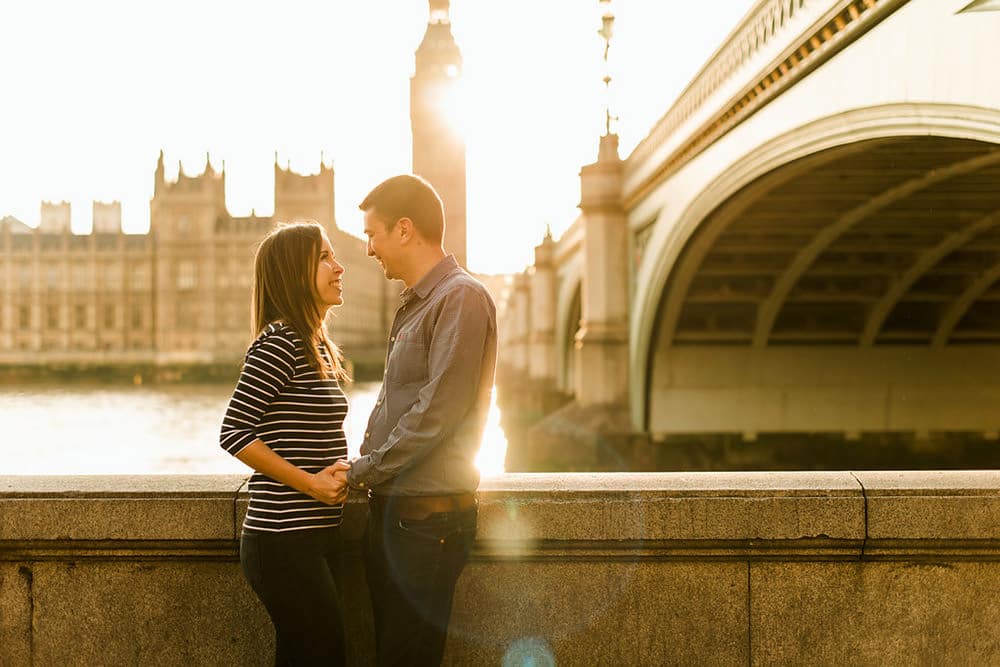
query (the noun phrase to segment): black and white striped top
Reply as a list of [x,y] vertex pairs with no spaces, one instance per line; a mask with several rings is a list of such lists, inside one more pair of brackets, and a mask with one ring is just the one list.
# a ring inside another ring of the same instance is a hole
[[[221,447],[234,456],[258,438],[286,460],[309,473],[314,473],[347,456],[347,444],[343,426],[348,408],[346,396],[335,378],[323,379],[306,361],[303,342],[293,329],[284,324],[274,323],[268,325],[248,349],[241,375],[224,417],[220,438]],[[342,517],[342,505],[327,505],[255,471],[250,480],[250,503],[242,530],[249,532],[281,532],[338,526]]]

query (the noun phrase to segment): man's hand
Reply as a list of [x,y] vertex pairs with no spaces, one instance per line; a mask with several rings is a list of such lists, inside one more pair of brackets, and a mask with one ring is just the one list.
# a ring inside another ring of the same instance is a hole
[[308,493],[312,497],[326,504],[333,505],[344,502],[350,489],[347,485],[346,472],[351,466],[347,461],[338,461],[332,465],[318,472],[311,475]]

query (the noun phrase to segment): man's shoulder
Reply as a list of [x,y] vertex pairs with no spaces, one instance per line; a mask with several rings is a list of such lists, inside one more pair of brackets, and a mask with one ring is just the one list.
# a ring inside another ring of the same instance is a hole
[[442,296],[451,295],[455,293],[467,293],[471,295],[475,295],[483,300],[492,307],[493,305],[493,299],[485,285],[467,271],[459,267],[453,271],[442,281],[441,290]]

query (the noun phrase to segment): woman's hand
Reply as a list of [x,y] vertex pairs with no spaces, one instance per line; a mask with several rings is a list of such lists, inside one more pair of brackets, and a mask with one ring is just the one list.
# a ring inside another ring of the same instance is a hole
[[349,490],[347,483],[346,471],[352,466],[346,461],[338,461],[317,473],[311,474],[295,466],[274,452],[262,441],[258,439],[239,452],[237,458],[263,474],[326,504],[339,504],[346,500]]
[[308,495],[326,504],[333,505],[342,503],[346,500],[349,490],[347,483],[346,471],[350,469],[350,464],[345,461],[338,461],[319,472],[311,474],[307,491]]

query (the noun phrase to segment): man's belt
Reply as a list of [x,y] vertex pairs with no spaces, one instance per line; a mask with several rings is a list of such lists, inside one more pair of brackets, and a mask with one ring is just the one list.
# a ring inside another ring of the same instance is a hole
[[476,493],[470,493],[436,496],[415,496],[381,495],[369,491],[369,500],[372,507],[379,511],[388,511],[403,519],[420,520],[433,514],[460,511],[472,508],[476,505]]

